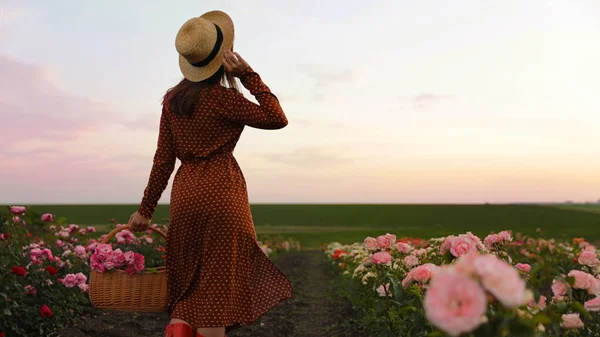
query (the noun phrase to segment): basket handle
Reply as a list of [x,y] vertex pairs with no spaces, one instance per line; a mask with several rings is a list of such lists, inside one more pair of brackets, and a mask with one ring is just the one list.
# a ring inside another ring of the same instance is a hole
[[[107,235],[101,242],[102,244],[106,244],[111,238],[115,236],[115,234],[121,231],[121,230],[128,229],[130,225],[124,225],[114,229],[110,232]],[[150,226],[147,228],[161,235],[165,240],[167,239],[167,235],[163,232],[160,230]]]

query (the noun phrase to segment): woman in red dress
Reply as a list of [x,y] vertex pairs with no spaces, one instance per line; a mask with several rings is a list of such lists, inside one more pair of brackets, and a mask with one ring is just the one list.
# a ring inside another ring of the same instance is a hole
[[[263,129],[280,129],[289,124],[277,98],[259,76],[240,55],[232,51],[234,34],[233,23],[228,15],[220,11],[212,11],[186,21],[178,32],[175,45],[179,55],[179,66],[185,78],[164,95],[157,146],[148,183],[138,210],[130,218],[129,225],[133,231],[142,231],[147,229],[157,204],[174,169],[176,158],[182,163],[175,176],[171,196],[169,225],[166,246],[166,264],[170,300],[168,310],[171,320],[165,329],[168,337],[194,337],[194,329],[197,337],[222,337],[227,333],[242,326],[251,324],[279,303],[293,296],[290,281],[271,261],[258,244],[249,204],[246,181],[233,154],[234,149],[245,126]],[[236,76],[260,104],[253,103],[239,93],[235,84]]]

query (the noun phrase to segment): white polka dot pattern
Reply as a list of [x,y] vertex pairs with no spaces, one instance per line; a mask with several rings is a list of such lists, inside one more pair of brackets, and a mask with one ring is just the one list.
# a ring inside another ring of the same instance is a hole
[[253,103],[235,90],[216,85],[202,90],[196,108],[190,117],[182,117],[171,113],[163,106],[157,148],[149,180],[138,212],[150,220],[174,169],[176,157],[183,161],[175,176],[171,196],[169,229],[166,247],[166,263],[170,296],[169,311],[170,317],[184,320],[196,327],[226,327],[226,333],[242,326],[251,324],[280,302],[292,296],[291,282],[264,253],[258,244],[248,199],[246,180],[232,153],[245,125],[263,129],[279,129],[285,127],[288,121],[276,97],[252,69],[248,68],[241,76],[241,82],[256,98],[259,104]]

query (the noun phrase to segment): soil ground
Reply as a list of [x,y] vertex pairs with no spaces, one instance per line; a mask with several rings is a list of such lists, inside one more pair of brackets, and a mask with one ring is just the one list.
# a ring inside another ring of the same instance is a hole
[[[274,263],[292,281],[293,297],[282,302],[268,312],[253,324],[233,331],[226,336],[230,337],[338,337],[367,336],[358,327],[356,323],[357,315],[349,302],[335,291],[335,279],[338,273],[321,250],[302,250],[283,253],[274,258]],[[135,336],[164,337],[164,326],[168,323],[168,315],[164,313],[101,312],[98,316],[83,317],[74,325],[59,332],[56,337],[131,337]]]

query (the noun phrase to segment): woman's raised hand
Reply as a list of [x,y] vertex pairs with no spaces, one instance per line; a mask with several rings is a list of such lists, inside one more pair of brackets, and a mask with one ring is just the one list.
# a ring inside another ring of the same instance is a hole
[[245,70],[250,66],[237,52],[233,52],[230,50],[226,50],[222,52],[223,56],[223,64],[226,72],[232,75],[232,76],[239,77],[242,73]]
[[132,232],[136,232],[145,231],[148,227],[151,221],[151,220],[147,219],[136,211],[136,212],[132,214],[128,222],[129,228]]

